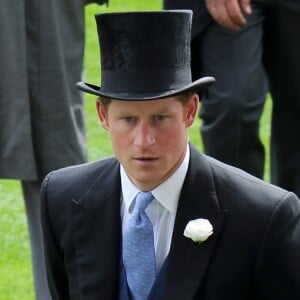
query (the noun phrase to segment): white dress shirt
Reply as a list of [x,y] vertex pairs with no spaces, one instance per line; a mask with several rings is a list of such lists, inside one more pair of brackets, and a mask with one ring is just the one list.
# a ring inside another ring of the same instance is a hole
[[[177,207],[182,187],[187,171],[189,162],[190,152],[188,147],[183,162],[175,172],[175,173],[159,186],[151,191],[155,199],[150,203],[146,210],[146,212],[152,223],[154,234],[154,241],[156,261],[156,272],[159,273],[163,263],[169,252],[170,248]],[[121,204],[121,210],[122,228],[124,228],[127,223],[134,206],[134,201],[136,196],[140,191],[132,182],[127,175],[122,165],[120,169],[122,191]]]

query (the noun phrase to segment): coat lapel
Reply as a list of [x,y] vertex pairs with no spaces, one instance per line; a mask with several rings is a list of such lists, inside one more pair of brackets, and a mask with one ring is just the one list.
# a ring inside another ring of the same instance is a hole
[[73,226],[76,249],[77,267],[79,285],[81,298],[86,300],[91,299],[117,299],[119,273],[120,241],[121,232],[120,211],[120,189],[119,166],[116,162],[111,165],[107,166],[90,187],[79,199],[73,199]]
[[[220,209],[216,194],[212,172],[204,155],[200,155],[192,146],[190,164],[181,195],[178,206],[170,252],[167,259],[165,267],[164,284],[163,299],[183,299],[187,300],[191,299],[195,299],[195,295],[201,286],[210,262],[213,256],[214,252],[226,213]],[[214,232],[212,236],[200,245],[183,236],[184,229],[189,221],[198,218],[206,218],[212,223]]]

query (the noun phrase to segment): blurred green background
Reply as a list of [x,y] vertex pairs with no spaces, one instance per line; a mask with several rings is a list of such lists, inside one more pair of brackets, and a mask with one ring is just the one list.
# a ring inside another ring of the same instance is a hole
[[[0,180],[0,292],[0,300],[34,300],[34,295],[29,243],[26,220],[22,195],[19,182],[14,180]],[[156,10],[162,8],[162,0],[156,0],[146,1],[140,0],[110,0],[110,7],[100,6],[93,4],[86,6],[85,10],[86,20],[86,39],[85,62],[85,81],[96,84],[100,83],[100,63],[98,43],[94,18],[94,14],[102,12],[115,11],[146,10]],[[89,160],[95,160],[112,154],[111,148],[108,135],[101,127],[95,111],[95,97],[91,95],[86,95],[85,112],[86,110],[86,122],[87,142],[89,153]],[[261,136],[267,151],[267,157],[265,179],[269,181],[269,146],[271,102],[268,97],[261,122]],[[203,150],[199,132],[200,120],[197,120],[190,131],[190,140],[201,150]]]

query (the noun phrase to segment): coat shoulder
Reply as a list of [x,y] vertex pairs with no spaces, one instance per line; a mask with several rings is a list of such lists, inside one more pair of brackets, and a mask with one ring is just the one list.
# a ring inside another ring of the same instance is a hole
[[266,217],[266,215],[271,214],[274,209],[282,204],[286,204],[288,205],[293,202],[300,202],[296,195],[284,189],[262,180],[238,168],[231,166],[209,156],[200,153],[193,147],[191,147],[191,162],[192,176],[195,182],[194,184],[197,188],[197,183],[200,178],[206,177],[206,185],[211,187],[211,193],[215,195],[215,199],[222,209],[227,210],[254,215],[258,217],[260,213]]
[[113,169],[118,170],[119,168],[119,164],[115,158],[113,157],[93,162],[63,168],[50,172],[43,181],[41,188],[41,196],[42,204],[47,201],[49,205],[56,207],[62,207],[68,205],[67,203],[74,199],[80,198],[82,194],[84,194],[103,173],[107,173],[111,175]]
[[107,186],[107,181],[112,182],[118,179],[119,164],[115,158],[110,158],[99,161],[72,166],[56,170],[48,174],[43,181],[41,188],[41,214],[43,227],[45,232],[51,227],[51,231],[55,232],[57,240],[62,244],[70,222],[73,212],[74,202],[77,203],[81,198],[85,198],[88,200],[89,191],[96,186],[100,189],[96,191],[104,191]]
[[296,195],[291,192],[255,177],[240,169],[230,166],[207,156],[207,159],[211,169],[217,197],[221,206],[228,207],[232,210],[240,211],[245,213],[254,215],[258,218],[261,215],[271,215],[278,207],[285,206],[299,206],[299,200]]
[[62,191],[68,188],[76,189],[83,189],[89,185],[96,178],[104,171],[108,169],[118,165],[118,163],[114,157],[109,158],[93,162],[71,166],[63,168],[51,172],[44,178],[42,186],[47,185],[49,188],[49,185],[56,187],[60,187]]

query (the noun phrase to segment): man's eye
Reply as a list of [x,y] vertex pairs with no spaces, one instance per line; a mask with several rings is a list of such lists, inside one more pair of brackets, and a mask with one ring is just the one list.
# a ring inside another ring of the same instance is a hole
[[165,115],[156,115],[155,117],[154,115],[154,120],[157,121],[162,121],[166,119],[168,117]]
[[125,116],[127,117],[123,117],[122,119],[127,122],[130,123],[135,121],[135,118],[131,116]]

